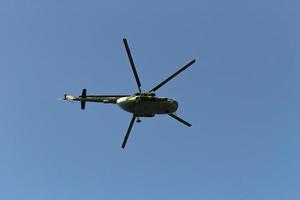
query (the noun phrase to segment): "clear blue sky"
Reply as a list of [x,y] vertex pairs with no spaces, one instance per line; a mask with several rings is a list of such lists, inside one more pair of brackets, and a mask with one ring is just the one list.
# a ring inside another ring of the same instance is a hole
[[[0,200],[85,200],[150,199],[261,200],[299,199],[300,193],[300,91],[300,51],[299,0],[263,0],[243,1],[237,0],[137,1],[96,1],[60,0],[52,1],[30,0],[1,0],[0,5],[0,84],[1,92],[0,115]],[[189,129],[168,116],[142,119],[142,123],[134,125],[126,150],[121,149],[121,144],[131,116],[113,105],[88,104],[85,111],[80,111],[80,105],[57,101],[65,92],[80,95],[82,88],[87,88],[89,94],[131,94],[138,91],[122,41],[122,37],[127,37],[144,90],[148,90],[193,58],[198,61],[193,66],[159,90],[157,95],[174,97],[181,103],[177,114],[194,125]]]

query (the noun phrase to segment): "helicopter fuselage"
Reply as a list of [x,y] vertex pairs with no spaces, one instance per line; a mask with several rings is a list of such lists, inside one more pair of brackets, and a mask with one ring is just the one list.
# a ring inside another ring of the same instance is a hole
[[157,114],[170,114],[175,113],[178,107],[178,102],[170,98],[162,97],[158,97],[153,93],[138,93],[134,95],[104,95],[100,96],[96,95],[82,96],[74,96],[67,94],[64,95],[64,100],[73,101],[79,101],[85,104],[85,102],[93,102],[109,104],[116,104],[122,109],[133,114],[137,117],[153,117]]
[[122,97],[117,100],[117,105],[124,110],[133,114],[138,117],[152,117],[156,115],[157,114],[170,114],[176,112],[178,105],[177,101],[174,100],[169,98],[163,97],[150,96],[146,96],[134,95],[135,96]]

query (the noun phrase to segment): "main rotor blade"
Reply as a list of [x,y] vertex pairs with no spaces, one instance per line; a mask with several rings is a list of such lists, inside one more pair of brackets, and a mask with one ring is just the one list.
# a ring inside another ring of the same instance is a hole
[[175,119],[189,127],[193,126],[192,125],[184,120],[173,114],[170,114],[168,115]]
[[136,117],[134,114],[133,116],[130,123],[126,134],[122,144],[122,148],[125,148],[126,144],[132,128],[134,122]]
[[138,86],[139,92],[141,92],[141,88],[140,90],[141,85],[136,69],[131,53],[130,49],[127,42],[126,37],[125,39],[124,37],[123,42],[125,46],[126,51],[131,65],[135,78]]
[[163,81],[155,87],[148,92],[153,92],[160,88],[161,87],[176,76],[183,71],[193,64],[195,63],[195,59],[193,60],[184,66],[172,75],[165,80]]

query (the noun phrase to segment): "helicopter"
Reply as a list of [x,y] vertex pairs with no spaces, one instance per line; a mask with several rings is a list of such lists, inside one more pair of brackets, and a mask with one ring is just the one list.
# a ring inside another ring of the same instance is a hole
[[164,80],[147,92],[142,92],[141,87],[141,83],[135,66],[129,46],[126,38],[124,38],[123,41],[125,48],[138,88],[138,92],[132,95],[87,95],[87,89],[83,89],[81,96],[75,96],[68,94],[64,94],[63,100],[74,102],[78,101],[81,105],[81,109],[84,110],[85,108],[86,102],[92,102],[101,103],[116,104],[122,109],[132,114],[131,120],[125,136],[123,140],[122,147],[124,149],[133,126],[134,122],[141,123],[140,117],[153,117],[156,115],[168,115],[176,120],[189,127],[193,126],[192,125],[175,114],[178,108],[178,103],[176,100],[166,97],[162,97],[156,96],[155,92],[164,85],[176,76],[185,70],[197,61],[194,59],[182,67],[177,71],[166,79]]

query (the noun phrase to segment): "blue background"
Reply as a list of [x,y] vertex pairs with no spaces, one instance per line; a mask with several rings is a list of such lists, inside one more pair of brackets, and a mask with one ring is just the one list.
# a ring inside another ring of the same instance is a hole
[[[122,199],[205,199],[210,200],[237,199],[276,200],[300,198],[300,125],[299,120],[300,114],[299,77],[300,51],[299,0],[263,0],[243,1],[239,0],[135,1],[103,1],[55,0],[51,1],[31,0],[1,0],[0,5],[0,86],[1,90],[0,117],[0,199],[9,200]],[[135,124],[125,150],[120,147],[132,115],[113,105],[87,104],[85,112],[80,110],[80,105],[57,101],[65,92],[80,96],[81,88],[88,88],[88,94],[131,94],[138,91],[122,41],[123,36],[127,38],[142,82],[142,90],[147,91],[193,58],[198,62],[159,90],[156,94],[177,99],[180,104],[177,114],[194,125],[189,129],[168,116],[158,116],[154,118],[143,118],[141,124]]]

